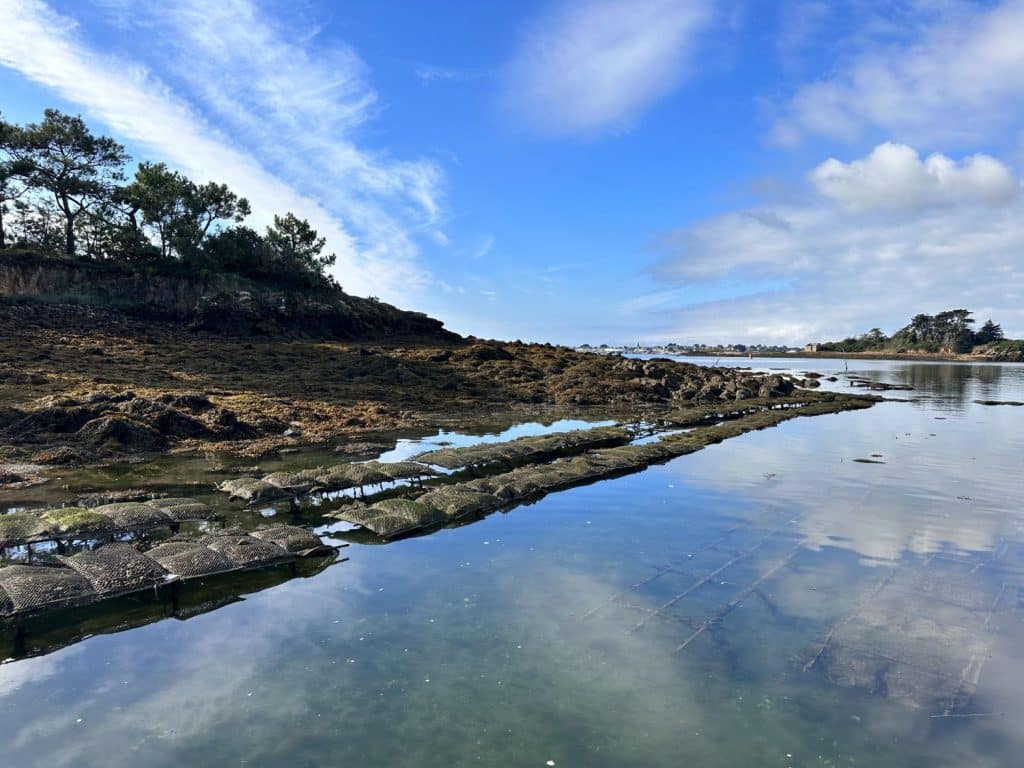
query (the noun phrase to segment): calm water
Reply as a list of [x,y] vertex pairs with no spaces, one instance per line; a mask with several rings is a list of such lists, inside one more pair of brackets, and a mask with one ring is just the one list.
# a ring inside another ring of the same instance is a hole
[[[851,372],[916,388],[867,411],[793,421],[727,442],[646,472],[569,491],[473,524],[383,546],[352,545],[346,563],[251,594],[246,599],[183,621],[171,619],[82,641],[45,655],[0,665],[0,740],[6,765],[87,766],[275,765],[388,766],[1010,766],[1024,750],[1024,408],[976,405],[974,399],[1024,400],[1024,367],[855,361]],[[842,372],[843,361],[753,360],[754,367]]]

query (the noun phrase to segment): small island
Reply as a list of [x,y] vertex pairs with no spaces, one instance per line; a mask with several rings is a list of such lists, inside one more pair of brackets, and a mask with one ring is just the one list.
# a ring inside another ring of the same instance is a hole
[[903,327],[888,336],[879,328],[874,328],[863,334],[838,341],[809,345],[814,352],[878,356],[937,357],[943,359],[958,359],[1024,362],[1024,340],[1007,339],[1000,325],[988,318],[977,330],[972,327],[977,323],[968,309],[954,309],[941,312],[935,315],[917,314]]

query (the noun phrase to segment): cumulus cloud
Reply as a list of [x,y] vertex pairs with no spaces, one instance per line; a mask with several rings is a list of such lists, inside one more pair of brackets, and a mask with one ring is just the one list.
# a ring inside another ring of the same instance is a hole
[[906,145],[887,142],[877,147],[865,158],[845,163],[831,157],[811,171],[808,178],[820,193],[854,210],[881,209],[913,209],[949,205],[960,202],[978,202],[990,205],[1001,204],[1013,199],[1019,193],[1019,187],[1010,168],[989,155],[977,154],[958,162],[942,154],[932,154],[922,162],[916,150]]
[[506,74],[506,91],[509,104],[536,128],[554,133],[569,134],[624,128],[680,82],[701,33],[712,18],[711,4],[705,0],[587,0],[575,4],[563,3],[531,27]]
[[439,217],[440,173],[430,162],[394,161],[355,145],[352,130],[371,117],[376,95],[365,81],[365,68],[354,52],[343,46],[309,52],[310,40],[278,28],[249,0],[232,0],[212,6],[191,0],[160,8],[158,13],[139,4],[111,4],[126,47],[138,38],[147,42],[138,48],[146,63],[89,47],[74,19],[60,15],[40,0],[9,0],[0,4],[0,65],[12,68],[99,119],[119,137],[131,141],[197,179],[223,181],[252,200],[254,227],[269,223],[273,214],[291,211],[308,218],[338,255],[335,272],[350,291],[402,301],[431,278],[417,263],[414,231],[430,231]]
[[[751,295],[678,307],[675,293],[660,288],[644,301],[632,300],[657,327],[650,339],[700,336],[701,340],[802,342],[860,332],[877,325],[895,329],[914,313],[963,306],[999,320],[1010,334],[1024,334],[1024,209],[1008,169],[993,158],[955,162],[945,157],[922,163],[910,147],[898,151],[904,162],[879,162],[894,146],[885,144],[862,161],[821,165],[810,174],[815,194],[803,202],[733,211],[703,220],[664,235],[654,244],[659,256],[652,273],[664,283],[701,288],[699,293],[708,293],[725,280],[768,280],[771,287]],[[958,179],[955,192],[948,189],[949,178]]]
[[780,144],[795,144],[811,134],[852,141],[870,126],[907,140],[940,140],[947,144],[969,142],[1000,126],[1014,126],[1024,96],[1024,0],[1004,0],[998,3],[967,6],[957,3],[914,7],[921,13],[928,12],[922,25],[909,24],[903,37],[894,41],[890,28],[882,24],[863,24],[866,29],[885,29],[887,33],[857,41],[858,52],[838,62],[831,74],[797,88],[772,128],[772,137]]

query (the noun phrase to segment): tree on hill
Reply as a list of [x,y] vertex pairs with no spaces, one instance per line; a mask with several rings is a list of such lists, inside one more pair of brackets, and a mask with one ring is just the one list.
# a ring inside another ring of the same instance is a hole
[[878,327],[858,337],[850,337],[838,342],[827,342],[819,346],[824,351],[859,352],[881,350],[901,351],[950,352],[964,353],[970,351],[974,346],[1004,339],[1002,328],[990,319],[976,333],[972,328],[975,322],[970,311],[965,309],[952,309],[934,315],[916,314],[908,324],[888,338]]
[[182,268],[213,274],[228,273],[270,285],[293,288],[323,288],[336,286],[326,272],[335,262],[334,254],[325,254],[326,240],[305,220],[291,213],[275,217],[264,235],[242,224],[252,211],[248,200],[221,183],[212,181],[199,184],[161,162],[141,162],[128,182],[124,170],[129,159],[123,147],[111,138],[92,134],[82,118],[49,109],[41,122],[20,127],[0,119],[0,248],[15,247],[51,253],[62,251],[67,257],[125,263],[148,270]]
[[118,191],[118,200],[125,206],[128,221],[133,229],[141,234],[144,240],[156,241],[160,257],[166,259],[171,257],[175,252],[187,223],[188,213],[189,181],[179,173],[170,171],[164,163],[154,163],[141,162],[138,167],[132,182]]
[[171,170],[163,163],[143,163],[139,167],[132,182],[118,191],[118,198],[127,208],[128,219],[133,227],[158,243],[161,258],[186,258],[195,255],[215,224],[220,221],[241,222],[251,212],[248,201],[232,192],[226,185],[211,182],[199,186],[181,174]]
[[11,211],[7,204],[13,204],[23,196],[28,189],[24,179],[27,167],[20,155],[19,149],[24,140],[22,131],[19,127],[5,121],[0,117],[0,248],[6,247],[5,215]]
[[975,340],[977,344],[986,344],[997,341],[1002,341],[1005,337],[1001,326],[988,319],[975,335]]
[[866,336],[865,340],[869,346],[876,346],[881,347],[888,341],[888,337],[877,327],[870,330]]
[[326,270],[336,262],[335,254],[322,255],[327,239],[319,236],[306,219],[300,219],[290,212],[283,216],[274,215],[274,224],[267,228],[267,243],[278,260],[283,264],[289,266],[296,266],[315,275],[325,276]]
[[78,218],[100,202],[111,197],[116,183],[124,178],[123,168],[128,159],[124,147],[109,137],[95,137],[80,117],[66,115],[54,109],[46,109],[42,122],[21,128],[21,136],[14,149],[14,154],[29,185],[49,192],[63,217],[65,254],[76,254],[76,225]]

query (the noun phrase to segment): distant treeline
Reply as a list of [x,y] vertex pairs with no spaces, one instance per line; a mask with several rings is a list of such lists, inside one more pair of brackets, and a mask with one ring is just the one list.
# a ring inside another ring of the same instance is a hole
[[125,172],[130,159],[123,146],[110,137],[94,135],[82,119],[49,108],[40,123],[16,125],[0,119],[0,247],[62,254],[67,257],[121,263],[140,268],[234,274],[266,284],[289,288],[328,288],[336,286],[326,272],[336,256],[322,253],[326,242],[306,221],[290,213],[274,217],[274,223],[262,234],[242,223],[250,213],[250,202],[221,183],[196,183],[161,163],[140,162],[130,177]]
[[1005,337],[1001,326],[988,319],[977,331],[972,327],[975,323],[971,311],[964,309],[953,309],[933,315],[919,314],[913,317],[909,324],[889,336],[876,327],[864,334],[837,342],[828,342],[818,345],[819,350],[841,352],[887,351],[896,352],[919,351],[933,353],[966,353],[978,346],[1004,341]]

